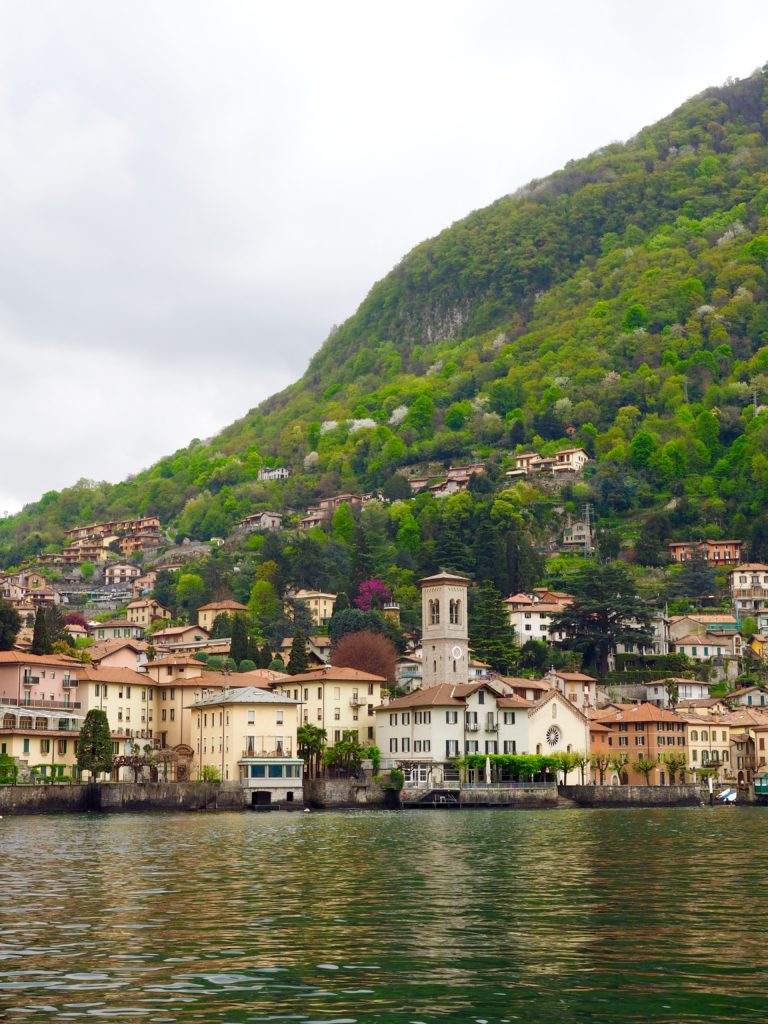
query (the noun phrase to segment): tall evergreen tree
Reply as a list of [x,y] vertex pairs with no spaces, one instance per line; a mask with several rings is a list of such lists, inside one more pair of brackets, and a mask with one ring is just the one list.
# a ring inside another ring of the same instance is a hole
[[598,564],[590,561],[585,563],[569,581],[568,587],[575,601],[551,622],[551,630],[566,633],[565,646],[581,651],[601,676],[606,676],[609,666],[609,655],[615,651],[617,643],[648,645],[652,637],[649,612],[641,599],[625,566],[619,563]]
[[301,631],[297,631],[293,638],[287,672],[291,675],[297,675],[309,671],[309,661],[305,634]]
[[77,739],[76,752],[77,763],[80,770],[89,771],[92,776],[111,771],[113,758],[112,749],[112,741],[108,719],[106,713],[102,710],[94,708],[88,711]]
[[469,621],[470,646],[475,657],[485,662],[494,670],[505,674],[510,672],[515,662],[517,653],[515,643],[514,629],[510,624],[507,610],[504,604],[504,599],[491,580],[484,580],[479,587]]
[[6,651],[12,650],[15,644],[16,638],[21,628],[21,619],[15,607],[9,602],[4,600],[0,600],[0,650]]
[[248,640],[247,629],[244,616],[241,614],[237,614],[232,617],[232,626],[230,646],[230,658],[238,665],[248,657]]
[[48,624],[45,612],[42,607],[38,607],[35,616],[32,644],[30,650],[33,655],[46,655],[52,653],[52,644],[48,630]]

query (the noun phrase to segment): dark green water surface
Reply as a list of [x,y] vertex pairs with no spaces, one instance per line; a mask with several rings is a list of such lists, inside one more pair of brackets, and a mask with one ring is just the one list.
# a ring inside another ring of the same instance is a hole
[[685,810],[379,812],[19,817],[0,820],[0,1019],[12,1021],[253,1022],[468,1022],[472,1024],[602,1022],[768,1022],[768,810],[717,808]]

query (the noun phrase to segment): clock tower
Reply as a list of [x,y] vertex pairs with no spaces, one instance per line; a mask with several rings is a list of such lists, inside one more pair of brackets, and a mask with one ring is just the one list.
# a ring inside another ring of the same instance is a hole
[[424,688],[444,683],[465,684],[469,681],[468,629],[467,624],[467,595],[468,581],[466,577],[444,572],[420,580],[422,595],[422,684]]

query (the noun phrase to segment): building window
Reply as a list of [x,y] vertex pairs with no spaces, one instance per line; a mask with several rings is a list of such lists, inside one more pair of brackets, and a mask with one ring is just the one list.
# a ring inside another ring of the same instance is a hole
[[175,709],[171,708],[170,711],[170,720],[173,721],[175,720]]
[[389,744],[390,753],[398,753],[398,742],[396,738],[390,738],[390,746]]
[[449,601],[449,620],[450,624],[457,625],[461,623],[461,603],[459,599]]
[[458,711],[446,711],[446,724],[458,724]]
[[406,712],[402,713],[401,720],[403,725],[408,724],[410,724],[410,714]]
[[284,723],[284,714],[283,710],[276,710],[276,724],[281,725]]
[[410,752],[410,738],[402,738],[401,749],[404,754],[405,753]]
[[516,754],[516,741],[505,740],[503,746],[503,752],[506,754]]
[[340,710],[338,707],[334,709],[334,720],[339,721],[341,717]]
[[458,756],[458,740],[446,740],[446,757],[454,757]]
[[340,687],[334,687],[333,692],[333,699],[336,700],[340,700]]
[[247,709],[247,724],[251,725],[255,723],[255,709]]

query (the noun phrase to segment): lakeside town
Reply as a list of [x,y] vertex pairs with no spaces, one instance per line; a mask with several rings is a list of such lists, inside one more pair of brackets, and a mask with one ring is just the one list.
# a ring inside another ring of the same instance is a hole
[[[346,640],[358,636],[358,665],[337,663],[333,626],[353,609],[337,594],[304,588],[290,592],[280,614],[300,626],[276,648],[251,643],[252,607],[229,597],[197,604],[182,624],[154,595],[158,574],[183,567],[169,562],[148,571],[138,560],[165,542],[158,518],[92,524],[71,531],[64,551],[0,578],[3,604],[18,620],[10,649],[0,651],[0,781],[9,784],[59,784],[82,779],[183,782],[201,780],[242,791],[243,802],[259,806],[301,805],[310,778],[376,778],[411,799],[463,787],[503,787],[552,778],[563,784],[664,787],[682,782],[721,783],[753,795],[768,791],[768,688],[748,681],[747,666],[761,665],[768,646],[768,564],[742,562],[739,541],[670,543],[671,562],[699,561],[726,574],[729,606],[672,614],[652,609],[642,630],[638,619],[625,624],[639,639],[610,644],[607,675],[575,670],[562,650],[580,639],[566,623],[579,601],[573,594],[540,586],[502,598],[503,632],[516,648],[537,651],[540,670],[499,671],[475,650],[470,612],[476,582],[448,570],[420,579],[421,629],[404,631],[402,648],[382,672],[370,671],[370,648],[386,638],[370,631],[371,614],[393,631],[400,631],[400,607],[384,590],[367,605],[365,629],[350,628]],[[239,534],[281,530],[281,516],[259,512],[239,525]],[[106,731],[108,749],[93,760],[93,722]],[[339,494],[311,513],[326,517],[354,497]],[[105,604],[113,607],[95,618],[84,614]],[[472,472],[453,477],[465,485]]]

